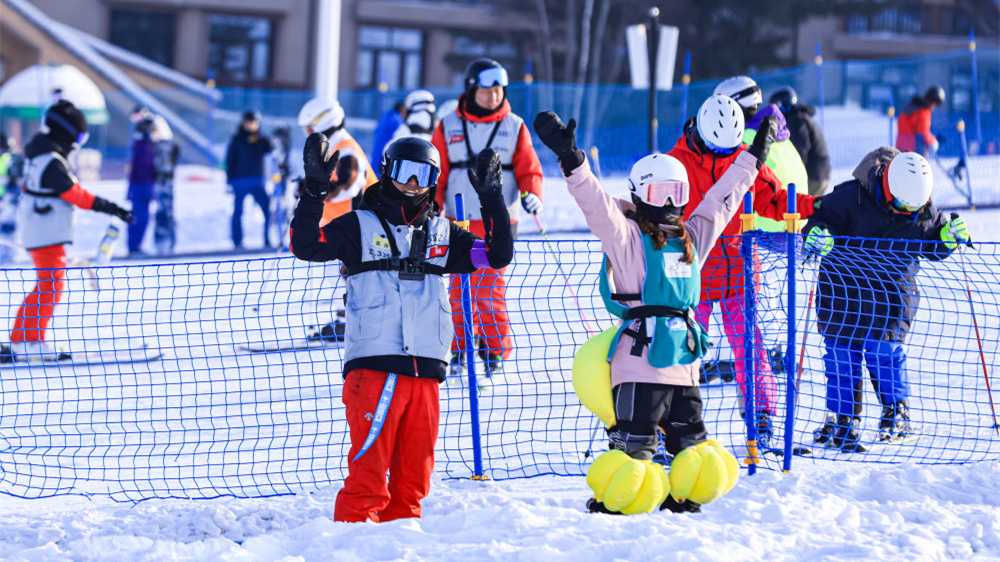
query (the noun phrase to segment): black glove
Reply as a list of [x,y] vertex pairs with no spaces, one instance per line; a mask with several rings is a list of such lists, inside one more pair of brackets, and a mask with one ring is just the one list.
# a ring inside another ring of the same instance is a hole
[[468,170],[468,177],[485,208],[499,200],[502,206],[502,199],[501,162],[498,154],[493,148],[487,148],[477,155],[473,164]]
[[134,221],[132,211],[123,208],[108,200],[96,196],[92,208],[93,211],[114,216],[126,223],[130,224]]
[[321,133],[313,133],[307,138],[303,152],[303,162],[305,179],[301,187],[302,196],[318,199],[326,197],[334,187],[330,179],[339,160],[339,151],[329,155],[330,144],[326,136]]
[[552,111],[539,112],[534,119],[533,126],[540,139],[557,157],[564,172],[567,176],[584,162],[585,157],[582,151],[577,148],[575,135],[576,127],[576,119],[571,119],[568,125],[564,125],[559,116]]
[[762,122],[757,130],[756,135],[748,151],[752,155],[757,159],[756,165],[758,169],[766,162],[771,144],[774,142],[775,128],[774,119],[769,117]]

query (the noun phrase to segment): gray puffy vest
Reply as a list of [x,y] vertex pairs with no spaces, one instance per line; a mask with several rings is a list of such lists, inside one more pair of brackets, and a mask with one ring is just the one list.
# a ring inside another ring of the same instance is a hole
[[29,250],[54,245],[72,243],[72,231],[74,206],[62,199],[51,187],[42,185],[41,178],[46,167],[54,160],[60,160],[75,183],[76,181],[65,158],[53,151],[28,159],[25,166],[24,187],[18,210],[18,222],[21,234],[22,245]]
[[447,144],[447,156],[450,166],[448,178],[443,179],[447,181],[446,212],[449,217],[456,217],[454,198],[456,194],[461,193],[463,197],[466,220],[481,220],[481,205],[478,195],[468,179],[468,169],[477,154],[490,146],[497,151],[503,167],[502,180],[502,194],[512,222],[516,222],[520,210],[519,199],[519,189],[513,171],[513,158],[523,120],[512,112],[498,122],[478,123],[461,119],[456,111],[444,117],[442,124],[444,139]]
[[[393,243],[398,251],[397,258],[408,256],[416,227],[384,223],[371,211],[355,210],[360,226],[362,264],[348,272],[345,347],[345,362],[366,357],[396,355],[423,357],[449,362],[454,332],[448,290],[448,278],[443,273],[449,250],[450,222],[440,217],[431,217],[426,223],[426,246],[423,263],[428,271],[421,275],[408,275],[397,270],[366,269],[393,259]],[[386,227],[393,238],[390,242]]]

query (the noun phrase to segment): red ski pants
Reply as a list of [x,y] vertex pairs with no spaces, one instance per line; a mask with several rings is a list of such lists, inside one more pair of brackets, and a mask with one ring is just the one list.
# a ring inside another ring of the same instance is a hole
[[351,441],[348,463],[348,475],[335,503],[334,520],[344,522],[383,522],[404,518],[421,517],[421,500],[429,493],[439,421],[439,384],[438,380],[396,375],[396,384],[380,433],[360,458],[355,459],[368,438],[388,374],[381,371],[358,369],[350,372],[344,384],[343,397]]
[[25,298],[19,309],[10,337],[11,342],[44,341],[46,329],[53,315],[55,307],[60,301],[64,285],[66,261],[65,247],[61,244],[31,250],[30,254],[36,268],[37,282],[33,289]]
[[[490,353],[508,359],[512,351],[512,345],[505,293],[504,269],[484,268],[470,274],[470,283],[473,318],[474,334],[482,339]],[[455,335],[452,347],[453,352],[463,351],[465,347],[465,338],[462,308],[461,280],[459,275],[452,275],[449,291]]]

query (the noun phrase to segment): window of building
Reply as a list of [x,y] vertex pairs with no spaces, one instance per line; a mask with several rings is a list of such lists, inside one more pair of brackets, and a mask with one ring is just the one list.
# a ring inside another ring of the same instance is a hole
[[113,44],[169,67],[173,66],[176,31],[176,15],[168,12],[113,8],[110,12],[110,26],[109,40]]
[[921,11],[919,6],[903,6],[899,7],[887,7],[871,14],[849,16],[844,23],[847,33],[859,33],[882,32],[906,34],[920,33],[923,28]]
[[209,55],[208,70],[209,76],[221,84],[238,84],[242,85],[266,83],[271,80],[271,48],[273,29],[272,21],[265,17],[240,15],[210,14],[208,18],[209,26]]
[[359,31],[359,47],[356,71],[356,85],[361,88],[377,88],[389,90],[406,90],[418,88],[422,82],[423,71],[422,64],[423,33],[418,30],[375,26],[362,26]]

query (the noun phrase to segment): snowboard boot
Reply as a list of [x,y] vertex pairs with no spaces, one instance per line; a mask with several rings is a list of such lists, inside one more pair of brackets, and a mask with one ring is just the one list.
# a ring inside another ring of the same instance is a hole
[[828,414],[822,426],[813,431],[814,443],[821,444],[828,444],[834,435],[836,422],[834,417],[832,414]]
[[771,415],[765,411],[761,411],[756,414],[757,432],[757,441],[759,450],[766,451],[771,449],[771,441],[773,437],[773,429]]
[[884,442],[902,440],[909,436],[911,432],[910,420],[908,407],[905,401],[901,401],[893,405],[888,405],[883,407],[882,413],[879,425],[879,440]]
[[664,510],[668,510],[674,513],[698,513],[701,511],[700,504],[694,502],[689,499],[679,502],[671,495],[668,495],[667,499],[662,503],[659,509],[662,511]]
[[831,443],[834,448],[838,449],[842,452],[860,453],[866,450],[860,443],[860,434],[857,428],[861,425],[861,418],[848,416],[837,416],[836,427]]

